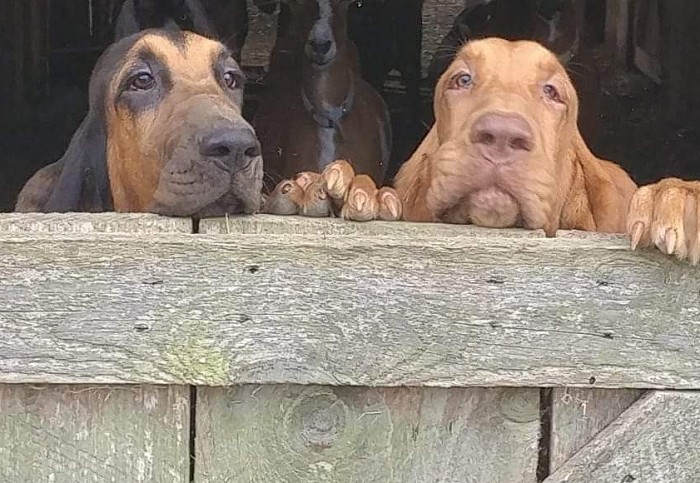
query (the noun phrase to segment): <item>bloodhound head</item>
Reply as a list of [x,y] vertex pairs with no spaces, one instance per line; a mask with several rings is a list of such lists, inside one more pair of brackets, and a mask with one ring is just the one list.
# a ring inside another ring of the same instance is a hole
[[395,185],[404,205],[404,219],[415,221],[440,221],[494,227],[519,227],[544,230],[551,236],[558,229],[624,232],[628,204],[636,188],[627,174],[615,164],[595,158],[587,147],[577,128],[578,96],[566,71],[554,54],[535,42],[490,38],[467,43],[437,83],[434,104],[436,122],[422,144],[396,177]]
[[18,199],[17,211],[67,212],[86,211],[150,212],[172,216],[217,216],[226,213],[253,213],[260,207],[262,182],[262,162],[259,143],[253,129],[241,116],[244,77],[240,68],[222,44],[189,32],[147,30],[122,39],[108,48],[97,62],[90,83],[90,110],[72,139],[62,159],[42,169],[25,185]]

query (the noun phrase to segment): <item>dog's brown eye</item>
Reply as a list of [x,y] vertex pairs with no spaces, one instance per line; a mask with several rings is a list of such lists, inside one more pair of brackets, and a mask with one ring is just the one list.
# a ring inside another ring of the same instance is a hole
[[234,89],[237,87],[238,83],[235,75],[232,71],[228,71],[224,74],[223,78],[226,85],[229,89]]
[[130,86],[130,90],[139,90],[143,91],[145,90],[149,90],[155,86],[155,79],[151,74],[146,72],[142,72],[134,76],[131,81]]
[[455,76],[454,80],[454,84],[456,88],[463,89],[469,88],[473,82],[473,78],[471,74],[467,73],[462,73]]
[[562,101],[560,94],[558,90],[554,85],[550,84],[546,84],[543,88],[543,92],[546,98],[557,103],[561,103]]

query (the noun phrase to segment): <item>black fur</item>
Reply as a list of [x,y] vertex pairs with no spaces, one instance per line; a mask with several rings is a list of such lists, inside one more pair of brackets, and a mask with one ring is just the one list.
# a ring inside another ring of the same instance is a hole
[[215,36],[214,30],[201,4],[195,3],[200,10],[196,12],[191,9],[185,0],[127,0],[123,5],[116,22],[115,40],[119,40],[140,31],[153,28],[173,30],[189,30],[204,36]]
[[113,207],[107,167],[106,144],[106,135],[107,131],[105,109],[108,102],[115,102],[117,99],[107,98],[110,81],[123,65],[125,55],[141,37],[150,33],[176,38],[183,34],[174,32],[144,31],[125,38],[111,45],[102,55],[97,62],[91,77],[89,93],[90,107],[88,113],[73,136],[65,153],[59,162],[62,166],[62,172],[41,212],[97,212],[112,211]]

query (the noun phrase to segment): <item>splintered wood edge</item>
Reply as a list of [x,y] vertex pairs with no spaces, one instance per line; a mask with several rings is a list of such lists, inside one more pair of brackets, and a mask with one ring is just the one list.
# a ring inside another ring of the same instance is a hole
[[52,234],[69,233],[177,233],[185,234],[193,232],[193,223],[191,219],[166,217],[152,214],[130,213],[109,213],[14,213],[0,214],[0,233],[48,233]]

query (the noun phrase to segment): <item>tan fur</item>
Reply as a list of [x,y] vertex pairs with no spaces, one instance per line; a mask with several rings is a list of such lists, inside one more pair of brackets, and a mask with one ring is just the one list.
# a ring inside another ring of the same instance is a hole
[[630,236],[633,249],[653,246],[670,255],[674,255],[681,260],[688,260],[694,265],[700,264],[700,182],[668,178],[657,183],[640,188],[632,199],[627,219],[627,231]]
[[402,205],[397,192],[393,188],[385,187],[379,189],[371,177],[364,174],[356,174],[352,166],[345,160],[335,160],[321,174],[307,171],[299,173],[290,180],[284,180],[279,183],[268,198],[263,209],[264,213],[280,215],[300,215],[310,217],[318,217],[339,216],[346,220],[359,221],[381,220],[386,221],[399,221],[402,217]]
[[[165,161],[160,152],[178,119],[184,119],[183,113],[190,109],[192,99],[205,96],[222,96],[222,89],[214,76],[211,66],[220,48],[217,42],[201,37],[189,36],[184,50],[162,37],[152,35],[143,38],[131,49],[129,55],[134,57],[141,48],[146,46],[171,69],[173,77],[177,79],[172,92],[155,110],[151,110],[135,118],[126,109],[109,106],[106,113],[108,130],[107,139],[107,153],[109,176],[115,211],[122,212],[146,211],[153,201]],[[124,67],[110,82],[108,97],[113,97],[129,66],[128,57]],[[240,109],[235,106],[235,112],[240,113]],[[225,109],[230,109],[231,105],[227,104]]]
[[[239,68],[220,43],[192,33],[182,32],[170,35],[161,31],[145,31],[137,35],[123,39],[108,48],[97,62],[90,81],[90,110],[74,135],[61,160],[40,170],[27,183],[19,195],[16,211],[88,211],[151,212],[172,216],[219,216],[225,212],[250,213],[260,208],[262,177],[262,159],[256,152],[254,131],[241,115],[242,91],[240,84],[229,84],[223,79],[225,70],[231,69],[234,80]],[[142,89],[134,84],[135,75],[152,70],[152,83]],[[224,146],[222,155],[210,153],[217,142],[241,144],[241,151]]]
[[[624,232],[627,207],[636,187],[628,175],[612,163],[596,158],[583,141],[577,126],[578,98],[567,73],[553,54],[538,44],[526,41],[510,42],[500,39],[487,39],[467,43],[438,82],[434,104],[436,123],[419,148],[401,169],[394,183],[403,203],[404,219],[411,221],[444,221],[496,227],[519,226],[532,229],[543,229],[552,236],[558,228]],[[495,168],[476,154],[470,137],[471,127],[480,115],[492,112],[518,113],[534,128],[536,143],[527,158],[511,166]],[[542,95],[542,85],[550,82],[561,92],[565,105],[549,102]],[[468,90],[452,89],[453,78],[461,72],[470,72],[475,84]]]

